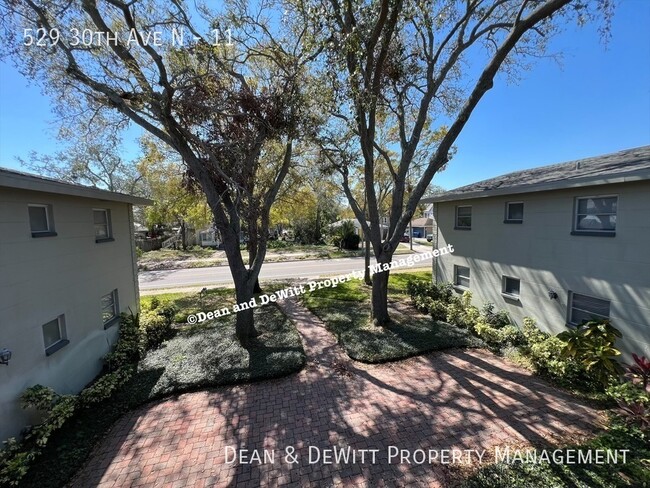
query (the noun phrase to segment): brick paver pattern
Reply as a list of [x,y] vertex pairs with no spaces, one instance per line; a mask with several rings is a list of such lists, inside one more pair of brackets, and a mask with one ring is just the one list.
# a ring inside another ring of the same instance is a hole
[[[483,350],[457,350],[434,353],[387,365],[366,365],[349,360],[319,319],[293,300],[281,305],[301,332],[309,363],[300,373],[282,379],[180,395],[133,411],[119,420],[72,483],[73,487],[185,486],[451,486],[457,464],[399,462],[399,457],[388,463],[388,446],[410,451],[455,449],[489,451],[498,446],[542,445],[557,438],[572,439],[588,434],[602,420],[601,414],[515,365]],[[312,454],[331,448],[379,449],[372,464],[369,451],[363,463],[358,455],[355,462],[329,464],[309,463],[310,445]],[[274,463],[226,463],[226,447],[273,452]],[[286,457],[288,447],[295,448],[297,463]]]

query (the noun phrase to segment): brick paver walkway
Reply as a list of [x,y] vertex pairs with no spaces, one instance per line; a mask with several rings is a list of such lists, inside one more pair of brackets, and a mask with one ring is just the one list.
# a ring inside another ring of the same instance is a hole
[[[370,366],[349,361],[318,319],[294,302],[285,302],[282,307],[298,326],[310,362],[302,372],[287,378],[182,395],[134,411],[119,420],[72,484],[77,487],[174,486],[396,486],[449,486],[457,464],[415,463],[418,449],[443,455],[446,449],[489,451],[498,446],[540,445],[559,436],[575,439],[601,420],[600,414],[512,364],[482,350],[458,350],[431,354],[388,365]],[[267,463],[226,463],[233,449],[268,450]],[[332,464],[323,464],[325,450],[337,447],[356,449],[357,458]],[[388,461],[395,448],[411,454],[410,463],[398,456]],[[294,447],[298,463],[284,456]],[[362,449],[377,449],[373,463],[371,450],[361,458]],[[469,454],[475,462],[478,454]]]

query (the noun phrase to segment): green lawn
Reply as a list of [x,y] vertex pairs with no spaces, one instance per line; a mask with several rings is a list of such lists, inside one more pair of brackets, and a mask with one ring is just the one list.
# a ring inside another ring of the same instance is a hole
[[[129,411],[149,401],[176,393],[229,384],[242,383],[283,376],[299,371],[306,360],[300,337],[295,327],[282,313],[275,304],[255,309],[256,326],[261,333],[254,346],[247,351],[241,347],[234,337],[235,314],[192,326],[181,324],[176,336],[148,353],[139,364],[137,374],[108,400],[77,412],[52,438],[23,481],[20,486],[40,488],[62,486],[81,468],[93,448],[103,437],[116,420]],[[208,311],[234,303],[231,289],[209,290],[203,297],[199,294],[176,293],[156,296],[162,304],[172,304],[180,309],[175,320],[186,321],[187,314],[202,310]],[[148,306],[154,296],[142,297],[143,307]]]
[[389,294],[390,312],[393,323],[388,327],[375,327],[370,320],[370,295],[371,289],[360,280],[353,280],[332,288],[326,288],[304,295],[303,303],[325,323],[329,331],[333,333],[351,358],[368,363],[376,363],[402,359],[428,351],[459,347],[481,347],[483,343],[464,330],[443,322],[435,321],[429,316],[421,314],[409,305],[410,300],[406,293],[406,285],[412,279],[430,279],[431,273],[427,271],[391,274],[389,281]]

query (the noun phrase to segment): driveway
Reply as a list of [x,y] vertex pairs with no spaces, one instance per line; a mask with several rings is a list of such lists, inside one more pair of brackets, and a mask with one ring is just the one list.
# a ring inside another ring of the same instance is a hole
[[[599,413],[520,368],[483,350],[459,350],[435,353],[392,364],[371,366],[349,361],[319,320],[296,303],[286,302],[282,305],[300,330],[309,360],[305,369],[296,375],[277,380],[181,395],[134,411],[120,419],[72,484],[77,487],[173,486],[316,486],[448,486],[466,462],[489,462],[495,449],[533,444],[537,447],[561,438],[576,441],[602,420]],[[351,449],[348,459],[326,458],[335,449]],[[252,457],[253,449],[259,452],[260,462]],[[229,462],[236,451],[240,457],[236,462]],[[452,464],[452,453],[461,453]]]

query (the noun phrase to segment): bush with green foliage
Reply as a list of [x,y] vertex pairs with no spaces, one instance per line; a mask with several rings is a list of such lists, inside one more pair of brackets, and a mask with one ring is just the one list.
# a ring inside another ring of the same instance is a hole
[[354,250],[358,249],[361,240],[359,235],[356,232],[355,226],[352,220],[344,220],[334,229],[331,235],[331,240],[332,244],[342,249]]
[[428,297],[435,301],[439,301],[445,304],[449,303],[454,295],[452,285],[448,283],[438,284],[434,284],[429,281],[419,280],[412,280],[407,283],[406,290],[407,292],[414,301],[419,297]]
[[59,395],[51,388],[41,385],[36,385],[27,389],[21,397],[21,407],[26,408],[33,408],[42,413],[43,419],[41,423],[35,426],[28,426],[23,430],[21,442],[12,437],[4,442],[4,449],[0,451],[0,486],[13,486],[18,485],[20,481],[26,474],[31,464],[38,456],[54,432],[62,427],[66,421],[73,415],[78,406],[78,398],[73,395]]
[[269,240],[267,243],[267,249],[282,249],[287,248],[295,244],[293,244],[293,243],[277,239],[273,239],[275,240]]
[[79,396],[82,403],[85,406],[100,402],[110,398],[115,391],[132,377],[136,370],[135,365],[125,365],[114,371],[109,372],[101,376],[93,383],[82,391]]
[[145,352],[145,342],[143,339],[143,334],[139,324],[139,314],[121,314],[120,323],[119,338],[113,351],[104,356],[105,367],[110,371],[116,370],[123,366],[130,364],[137,363]]
[[634,403],[643,403],[650,406],[650,394],[642,388],[629,381],[611,383],[605,390],[607,397],[618,403],[625,403],[629,404]]
[[[74,414],[77,410],[108,399],[116,389],[130,379],[134,374],[137,363],[144,352],[144,335],[140,327],[138,314],[122,314],[120,318],[120,331],[115,350],[104,357],[106,373],[85,389],[78,395],[60,395],[51,388],[41,385],[36,385],[27,389],[21,397],[21,405],[25,408],[33,408],[42,412],[44,417],[41,423],[35,426],[28,426],[23,432],[21,441],[11,438],[5,442],[5,448],[0,453],[0,486],[8,485],[17,486],[28,471],[30,465],[39,455],[54,432],[62,427]],[[160,317],[164,319],[171,313],[166,309]]]
[[143,311],[140,317],[140,326],[145,349],[147,350],[155,348],[159,346],[165,341],[171,339],[175,333],[172,323],[176,310],[172,307],[166,306],[155,310]]
[[586,366],[574,358],[563,356],[565,342],[557,336],[551,335],[540,330],[533,319],[526,317],[522,328],[523,342],[522,351],[530,360],[537,373],[545,376],[559,384],[585,391],[597,391],[602,389],[592,374],[586,370]]
[[557,338],[565,343],[562,353],[563,357],[574,359],[579,362],[605,387],[611,380],[623,374],[623,368],[615,358],[622,353],[614,347],[617,338],[622,337],[622,333],[612,326],[609,320],[590,320],[573,329],[558,334]]
[[0,486],[16,486],[27,473],[31,464],[40,451],[34,447],[28,447],[23,443],[18,441],[13,437],[3,442],[4,446],[0,451]]
[[511,324],[511,322],[507,312],[503,310],[494,311],[494,303],[486,302],[481,310],[481,319],[487,324],[495,328],[503,327]]

